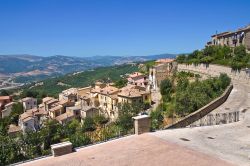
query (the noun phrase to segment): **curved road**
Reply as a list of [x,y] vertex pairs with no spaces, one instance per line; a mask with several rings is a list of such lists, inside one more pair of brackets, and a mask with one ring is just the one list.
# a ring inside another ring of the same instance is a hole
[[[188,147],[194,150],[202,152],[222,159],[232,163],[236,165],[250,166],[250,85],[244,77],[236,77],[244,80],[232,80],[233,82],[234,88],[226,102],[212,112],[227,112],[240,111],[240,121],[235,123],[214,126],[210,126],[190,128],[175,129],[159,131],[151,134],[173,143],[176,143],[183,146]],[[223,67],[219,68],[217,65],[215,71],[210,66],[210,71],[216,75],[220,74],[217,72],[225,71]]]

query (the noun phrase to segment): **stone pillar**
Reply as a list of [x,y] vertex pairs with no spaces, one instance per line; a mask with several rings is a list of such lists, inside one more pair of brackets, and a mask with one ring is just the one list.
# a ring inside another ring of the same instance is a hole
[[139,116],[133,117],[134,121],[134,126],[135,134],[139,135],[140,134],[147,133],[145,132],[150,132],[150,128],[151,124],[150,117],[147,115],[143,115]]
[[63,155],[67,154],[72,153],[72,143],[68,141],[66,142],[60,143],[51,145],[51,148],[52,154],[54,157]]

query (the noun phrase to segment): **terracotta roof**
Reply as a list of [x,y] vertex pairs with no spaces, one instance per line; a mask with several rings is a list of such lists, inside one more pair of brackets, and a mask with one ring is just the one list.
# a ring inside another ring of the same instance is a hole
[[129,77],[132,78],[144,75],[145,74],[143,74],[139,72],[135,72],[131,74],[130,73]]
[[66,112],[66,113],[60,115],[56,117],[56,120],[59,121],[63,121],[69,118],[75,117],[74,116],[74,114],[70,112]]
[[46,103],[48,104],[52,104],[58,102],[58,100],[53,98],[53,99],[50,100]]
[[30,113],[31,113],[31,114],[37,111],[39,109],[35,108],[31,108],[33,109],[30,109],[25,112]]
[[15,102],[11,102],[7,104],[6,103],[5,107],[11,106],[11,105],[15,104]]
[[0,96],[0,100],[9,100],[13,97],[10,96]]
[[21,130],[21,128],[20,127],[13,124],[10,124],[9,126],[8,133],[13,133],[22,131]]
[[50,97],[46,97],[42,99],[43,103],[45,103],[55,98]]
[[25,102],[29,100],[36,99],[31,97],[30,97],[26,97],[20,100],[24,102]]
[[133,85],[129,85],[127,86],[123,88],[122,88],[120,93],[118,93],[118,96],[121,96],[131,98],[140,97],[144,94],[148,94],[151,92],[147,92],[146,89],[146,88],[138,86]]
[[76,93],[77,92],[77,88],[68,88],[70,89],[63,90],[62,93]]
[[62,106],[61,105],[57,105],[57,106],[50,109],[49,110],[49,111],[54,112],[54,111],[62,109]]
[[103,83],[99,81],[98,81],[94,83],[96,84],[94,85],[103,85],[105,83]]
[[60,99],[59,104],[63,105],[68,103],[68,101],[66,100],[61,100]]
[[28,112],[24,112],[24,113],[20,115],[19,119],[20,119],[25,122],[30,120],[33,119],[34,114],[33,116],[32,113]]
[[34,109],[30,109],[25,112],[29,114],[32,115],[45,115],[48,113],[43,109],[45,108],[32,108]]
[[155,62],[158,63],[169,63],[174,61],[176,59],[171,59],[168,58],[164,59],[159,59]]
[[31,117],[28,117],[24,119],[23,118],[23,122],[26,122],[35,118]]
[[98,93],[106,95],[111,95],[119,92],[119,89],[113,86],[107,86],[103,88],[96,88],[92,90],[93,91],[91,92]]
[[91,89],[91,86],[87,86],[89,87],[78,88],[77,90],[80,90]]

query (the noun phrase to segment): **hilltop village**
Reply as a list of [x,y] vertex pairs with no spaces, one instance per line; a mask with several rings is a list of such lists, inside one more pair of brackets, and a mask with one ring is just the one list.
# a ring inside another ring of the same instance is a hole
[[127,80],[127,85],[121,88],[114,87],[114,83],[106,83],[99,81],[95,82],[94,86],[91,86],[79,88],[72,88],[62,91],[57,98],[51,97],[46,97],[42,99],[42,103],[38,104],[37,98],[29,97],[24,98],[19,101],[13,102],[12,96],[0,96],[0,112],[1,118],[8,117],[11,113],[13,105],[18,102],[22,104],[24,112],[19,116],[18,125],[10,124],[8,130],[8,134],[13,136],[20,132],[35,131],[39,131],[43,126],[43,122],[49,119],[57,120],[62,126],[74,119],[78,120],[80,122],[86,118],[101,115],[107,118],[111,122],[116,121],[119,116],[119,110],[123,104],[127,103],[132,104],[136,103],[145,105],[144,110],[141,111],[142,114],[149,114],[153,104],[157,104],[152,99],[151,91],[155,91],[158,89],[161,82],[163,80],[177,70],[177,64],[174,59],[160,59],[155,61],[155,65],[150,68],[148,74],[137,72],[131,73],[127,73],[125,77]]

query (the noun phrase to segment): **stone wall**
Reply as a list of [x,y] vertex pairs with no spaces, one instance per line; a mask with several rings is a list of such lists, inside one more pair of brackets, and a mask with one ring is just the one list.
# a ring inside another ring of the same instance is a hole
[[233,86],[234,85],[230,84],[222,95],[211,102],[198,110],[187,116],[181,120],[171,125],[165,127],[165,129],[180,128],[182,128],[187,126],[191,124],[200,119],[209,113],[222,104],[226,101],[233,88]]
[[53,155],[55,157],[67,154],[72,153],[72,143],[68,141],[69,142],[65,142],[51,145],[52,156]]
[[136,135],[142,134],[148,132],[150,132],[150,123],[151,125],[150,117],[147,115],[142,115],[134,117],[133,116],[134,122],[134,130]]
[[234,80],[237,80],[237,82],[248,83],[250,84],[250,74],[243,70],[239,72],[233,72],[230,67],[223,66],[211,64],[207,68],[205,64],[199,64],[198,66],[182,64],[178,64],[178,70],[185,71],[195,72],[207,75],[214,76],[219,76],[220,73],[225,73],[231,78]]

